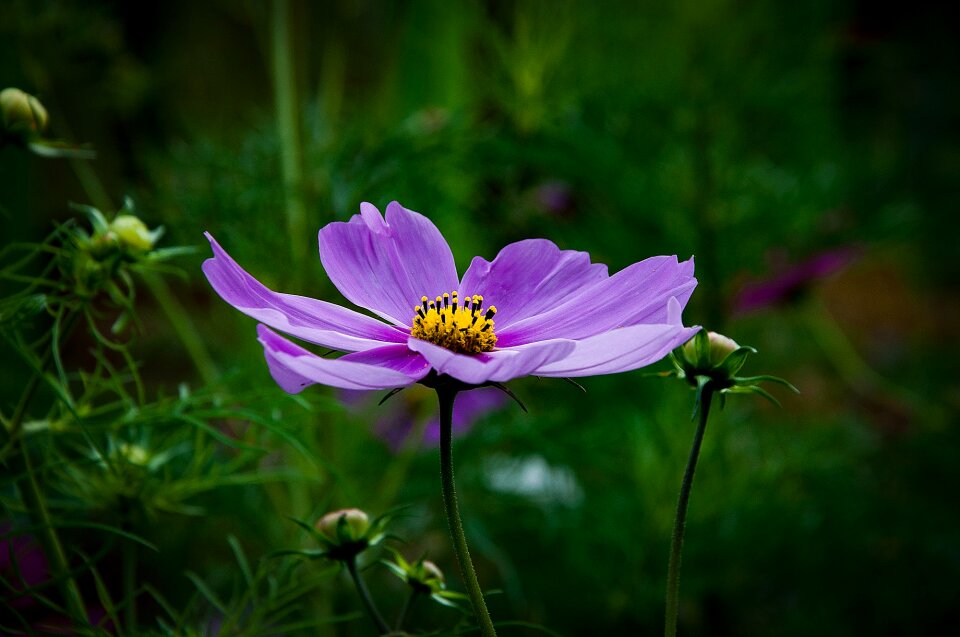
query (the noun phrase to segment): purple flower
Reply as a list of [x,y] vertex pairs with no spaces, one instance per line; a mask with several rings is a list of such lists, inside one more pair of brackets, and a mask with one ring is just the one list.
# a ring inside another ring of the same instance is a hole
[[845,246],[820,252],[805,260],[791,266],[781,266],[774,275],[767,278],[751,281],[744,284],[737,295],[734,303],[735,313],[742,314],[794,301],[803,296],[813,284],[845,268],[860,257],[861,249],[857,246]]
[[[349,222],[332,222],[319,231],[320,260],[332,282],[349,301],[378,315],[383,321],[325,301],[271,291],[242,269],[207,232],[215,257],[204,262],[203,270],[216,292],[228,303],[262,323],[257,330],[272,376],[285,391],[295,394],[316,383],[347,389],[375,390],[402,387],[421,381],[432,371],[470,385],[505,382],[523,376],[576,377],[628,371],[653,363],[690,338],[698,330],[681,325],[681,312],[696,284],[693,259],[680,263],[675,256],[651,257],[609,276],[605,265],[591,263],[587,253],[560,249],[549,240],[531,239],[507,245],[492,262],[477,256],[459,279],[451,250],[437,228],[427,218],[392,201],[383,217],[375,206],[364,202]],[[349,352],[336,359],[320,357],[274,332],[270,327],[323,347]]]

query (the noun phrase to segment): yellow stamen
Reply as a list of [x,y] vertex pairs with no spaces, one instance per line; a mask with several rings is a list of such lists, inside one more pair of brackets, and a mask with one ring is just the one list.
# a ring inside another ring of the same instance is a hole
[[414,314],[411,336],[434,343],[458,353],[476,354],[493,350],[497,342],[493,318],[497,311],[494,305],[482,311],[483,297],[479,295],[465,296],[461,305],[458,292],[454,291],[437,297],[431,302],[427,296],[422,296],[420,305],[413,306]]

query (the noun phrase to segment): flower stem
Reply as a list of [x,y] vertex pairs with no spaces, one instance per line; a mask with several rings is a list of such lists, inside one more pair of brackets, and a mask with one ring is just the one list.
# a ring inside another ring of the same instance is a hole
[[395,632],[401,632],[404,623],[408,614],[419,594],[417,590],[413,590],[406,600],[402,607],[395,624]]
[[218,376],[218,370],[195,326],[189,315],[177,297],[173,294],[165,280],[151,273],[143,273],[143,279],[170,323],[204,382],[208,385],[214,384]]
[[391,632],[389,627],[376,607],[374,602],[364,581],[357,568],[355,555],[344,561],[350,575],[353,580],[359,595],[376,627],[382,636]]
[[293,64],[295,55],[291,24],[291,9],[289,0],[276,0],[272,5],[272,41],[273,87],[276,121],[280,147],[281,163],[285,192],[285,205],[287,228],[294,265],[294,277],[298,278],[306,259],[307,217],[302,190],[303,183],[302,154],[299,124],[297,89]]
[[456,389],[437,387],[440,410],[440,451],[442,492],[444,508],[460,571],[480,627],[480,631],[483,637],[496,637],[496,633],[485,602],[470,556],[457,503],[452,463],[452,417],[454,401],[457,393]]
[[136,592],[137,576],[136,572],[137,560],[137,547],[135,543],[125,538],[123,542],[122,558],[123,562],[123,581],[125,609],[125,619],[126,629],[129,634],[136,634],[137,624]]
[[676,637],[679,609],[679,575],[687,509],[697,463],[705,431],[712,399],[713,389],[709,382],[702,382],[698,390],[699,403],[698,408],[699,418],[681,486],[678,501],[671,543],[667,580],[665,622],[664,637]]
[[38,482],[33,464],[27,449],[21,445],[22,459],[26,475],[18,481],[17,485],[24,505],[33,522],[39,527],[39,537],[46,556],[51,563],[52,569],[60,583],[61,593],[65,597],[68,614],[79,626],[84,625],[87,619],[84,602],[79,588],[71,573],[65,551],[55,528]]

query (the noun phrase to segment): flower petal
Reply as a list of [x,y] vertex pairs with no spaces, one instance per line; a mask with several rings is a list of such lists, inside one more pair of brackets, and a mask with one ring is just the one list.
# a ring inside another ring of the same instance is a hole
[[239,266],[209,233],[205,233],[216,256],[203,262],[202,268],[214,290],[228,303],[257,320],[299,338],[331,348],[347,351],[357,351],[379,347],[387,343],[405,343],[408,333],[351,310],[316,299],[274,292],[262,284]]
[[414,383],[417,379],[390,367],[340,359],[321,358],[277,334],[264,325],[258,325],[258,339],[264,347],[264,353],[271,374],[280,387],[289,393],[298,393],[308,386],[317,383],[345,389],[375,390],[402,387]]
[[536,375],[550,377],[572,377],[597,375],[629,371],[654,363],[688,340],[698,331],[698,327],[684,328],[680,322],[680,303],[671,297],[667,311],[672,322],[664,324],[643,324],[620,328],[576,342],[576,346],[572,353],[564,359],[547,364],[531,372]]
[[675,256],[662,256],[650,258],[634,264],[607,278],[581,289],[577,294],[547,312],[518,322],[505,329],[497,327],[498,346],[507,347],[544,340],[560,338],[579,340],[615,329],[644,322],[661,323],[666,321],[668,299],[673,298],[686,302],[697,282],[692,275],[692,260],[679,264]]
[[389,368],[402,373],[417,381],[424,377],[431,369],[430,365],[422,355],[409,349],[405,343],[400,345],[391,345],[346,355],[337,360],[348,361]]
[[495,320],[499,330],[518,321],[535,315],[555,306],[558,299],[566,299],[571,293],[608,277],[606,264],[592,264],[588,253],[560,249],[553,243],[544,239],[531,239],[510,244],[503,248],[491,263],[480,257],[475,257],[466,272],[460,285],[460,292],[465,295],[481,294],[487,306],[495,305],[498,311]]
[[458,279],[452,252],[436,226],[424,216],[404,208],[396,201],[387,206],[385,221],[374,206],[368,203],[361,204],[361,214],[353,216],[349,222],[332,222],[319,231],[320,257],[325,270],[333,283],[347,299],[400,326],[409,327],[412,322],[413,308],[424,294],[431,297],[457,289]]
[[472,384],[481,384],[488,381],[503,382],[529,374],[533,370],[563,358],[573,351],[575,345],[573,341],[558,339],[473,355],[459,354],[432,343],[411,337],[408,342],[408,347],[412,350],[420,353],[438,373],[447,374],[465,383]]

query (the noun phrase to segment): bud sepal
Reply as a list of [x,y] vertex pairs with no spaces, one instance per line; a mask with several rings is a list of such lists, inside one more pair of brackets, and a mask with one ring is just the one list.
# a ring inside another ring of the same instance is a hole
[[745,377],[736,375],[744,365],[748,356],[758,352],[754,347],[742,346],[732,339],[718,333],[701,330],[691,339],[671,352],[670,359],[674,366],[674,370],[664,372],[661,376],[672,376],[686,381],[697,391],[693,415],[694,419],[699,411],[702,393],[708,388],[719,395],[721,408],[724,407],[726,394],[757,394],[779,406],[779,401],[757,383],[764,381],[778,383],[795,393],[799,393],[798,389],[784,379],[769,375],[761,375]]
[[309,533],[321,548],[316,549],[283,550],[273,554],[274,556],[287,555],[297,555],[311,559],[327,559],[344,562],[352,561],[363,551],[380,545],[387,537],[385,530],[390,517],[382,516],[371,520],[364,511],[354,508],[347,508],[330,512],[322,516],[313,525],[294,518],[289,519]]
[[469,601],[469,597],[464,594],[447,590],[444,575],[434,562],[421,558],[414,562],[408,562],[398,550],[390,549],[395,561],[384,560],[380,562],[399,578],[405,581],[410,587],[414,595],[426,595],[439,604],[460,610],[465,613],[470,613],[470,607],[461,603]]

